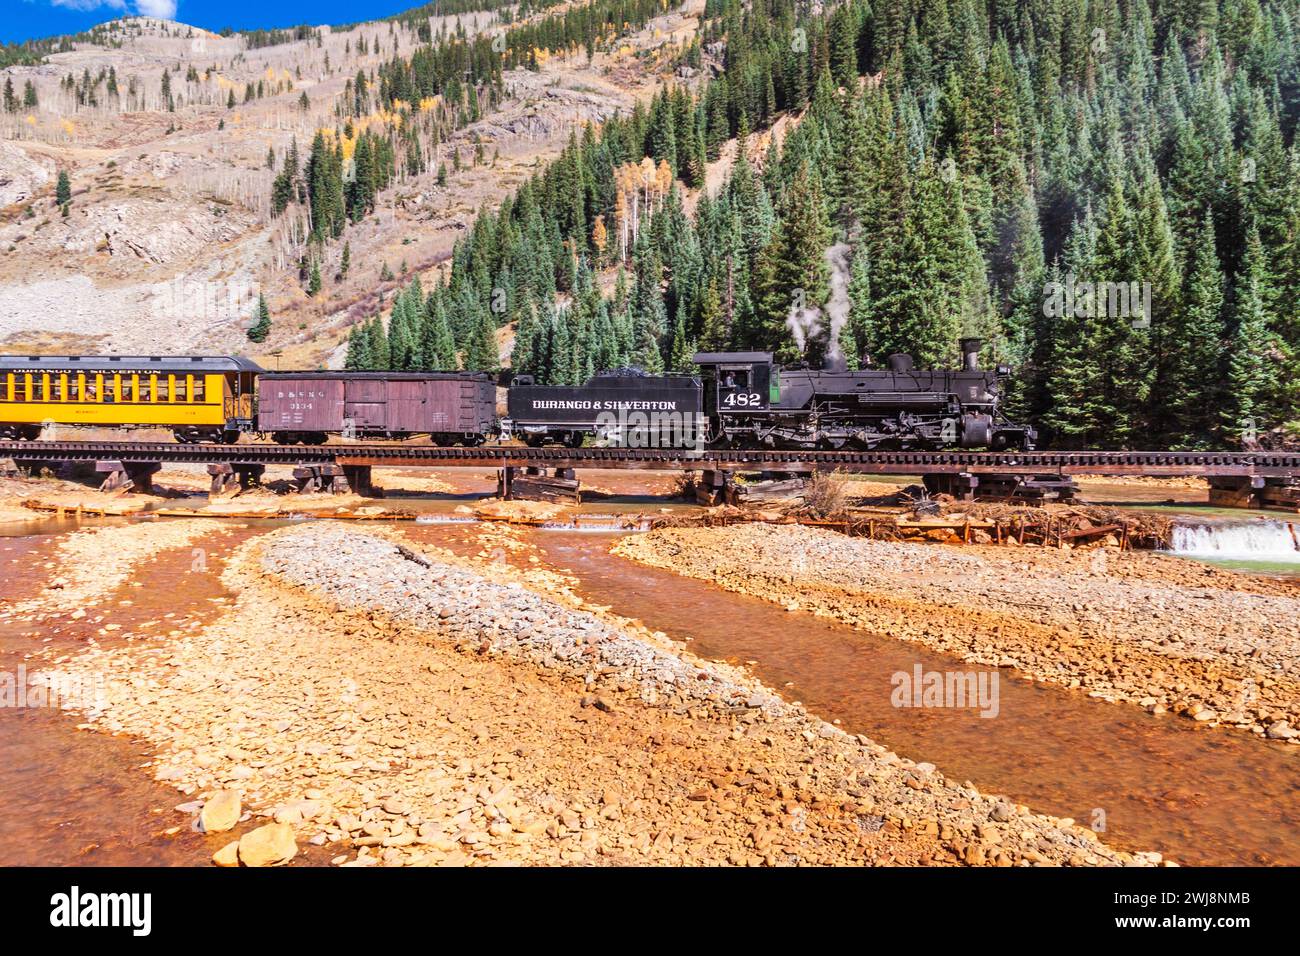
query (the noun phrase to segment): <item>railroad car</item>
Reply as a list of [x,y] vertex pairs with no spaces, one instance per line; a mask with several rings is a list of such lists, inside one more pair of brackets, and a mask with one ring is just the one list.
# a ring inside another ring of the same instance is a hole
[[948,448],[1031,449],[1037,437],[1033,428],[1008,420],[1000,406],[1009,368],[980,369],[978,339],[964,339],[959,369],[918,370],[907,355],[891,355],[886,369],[781,368],[769,352],[709,352],[693,356],[701,375],[652,375],[629,369],[598,373],[581,386],[545,386],[522,374],[509,381],[506,419],[496,421],[496,384],[483,372],[265,372],[248,359],[234,357],[0,356],[0,439],[35,439],[43,424],[168,427],[179,441],[237,441],[243,432],[256,432],[284,444],[321,444],[331,436],[396,439],[428,434],[432,443],[478,445],[490,437],[520,438],[532,446],[552,442],[578,447],[589,437],[622,447],[759,447],[783,449],[931,449]]
[[534,447],[550,442],[578,448],[588,435],[613,446],[638,447],[690,447],[702,444],[707,434],[700,378],[683,375],[649,375],[638,370],[627,369],[599,373],[580,386],[536,385],[530,375],[515,376],[509,383],[507,402],[508,417],[501,422],[502,438],[518,437]]
[[332,434],[358,438],[400,439],[427,433],[434,445],[479,444],[496,431],[496,391],[493,379],[486,373],[466,372],[403,373],[399,372],[296,372],[288,373],[263,373],[259,378],[256,429],[282,444],[321,444]]
[[980,339],[969,338],[961,340],[961,367],[957,370],[918,370],[907,355],[890,355],[887,368],[852,371],[842,369],[779,369],[768,352],[697,353],[692,360],[701,367],[704,384],[704,408],[711,424],[711,443],[734,446],[815,449],[929,449],[948,448],[1031,449],[1037,436],[1032,428],[1009,421],[1000,408],[1002,384],[1012,371],[1004,365],[990,371],[979,369]]
[[253,426],[254,390],[260,367],[245,358],[201,356],[0,356],[0,438],[35,440],[45,425],[169,428],[180,442],[233,441]]

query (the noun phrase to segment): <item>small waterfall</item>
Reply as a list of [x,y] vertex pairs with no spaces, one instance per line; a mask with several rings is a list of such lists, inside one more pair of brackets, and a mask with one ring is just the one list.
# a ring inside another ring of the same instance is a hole
[[1207,525],[1176,525],[1172,532],[1172,552],[1181,556],[1206,559],[1239,560],[1300,563],[1300,550],[1295,543],[1300,537],[1300,522],[1258,521],[1246,523],[1230,523]]

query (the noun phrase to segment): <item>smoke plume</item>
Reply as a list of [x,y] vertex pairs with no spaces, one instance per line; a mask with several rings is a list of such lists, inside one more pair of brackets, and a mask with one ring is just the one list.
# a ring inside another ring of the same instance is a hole
[[824,319],[829,316],[829,331],[825,357],[826,368],[841,369],[846,366],[839,342],[840,334],[848,318],[851,305],[849,294],[850,270],[849,257],[852,248],[846,243],[837,243],[826,250],[825,259],[830,269],[830,295],[824,307],[812,305],[797,299],[788,314],[786,324],[800,353],[805,355],[808,343],[821,335],[824,329]]
[[830,322],[829,341],[827,351],[827,367],[841,369],[845,367],[845,359],[840,348],[840,335],[848,319],[851,307],[849,288],[851,273],[849,258],[851,247],[845,243],[836,243],[827,250],[825,258],[830,268],[830,294],[826,307]]

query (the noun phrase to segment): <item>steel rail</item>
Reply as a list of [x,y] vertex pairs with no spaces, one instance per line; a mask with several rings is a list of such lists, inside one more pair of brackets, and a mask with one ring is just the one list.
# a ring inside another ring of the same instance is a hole
[[1013,474],[1102,475],[1300,477],[1300,454],[1280,452],[1174,451],[1044,451],[1020,452],[938,451],[889,451],[707,450],[491,446],[463,447],[376,443],[309,446],[188,444],[165,442],[86,442],[0,441],[0,456],[23,462],[102,461],[253,465],[299,465],[329,463],[352,466],[597,468],[665,470],[753,470],[794,471],[835,470],[882,474]]

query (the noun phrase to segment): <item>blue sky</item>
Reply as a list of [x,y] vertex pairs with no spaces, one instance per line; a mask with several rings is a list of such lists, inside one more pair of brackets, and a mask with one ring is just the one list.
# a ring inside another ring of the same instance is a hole
[[307,23],[315,24],[356,22],[392,14],[421,4],[425,0],[0,0],[0,44],[81,31],[98,23],[124,16],[139,14],[164,17],[214,30],[229,26],[235,29],[281,27]]

